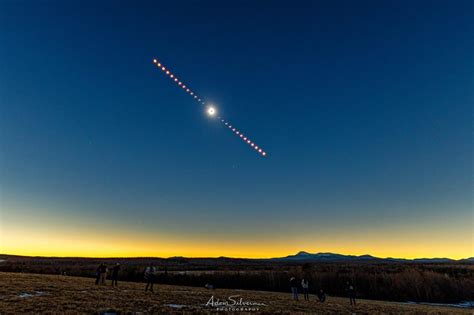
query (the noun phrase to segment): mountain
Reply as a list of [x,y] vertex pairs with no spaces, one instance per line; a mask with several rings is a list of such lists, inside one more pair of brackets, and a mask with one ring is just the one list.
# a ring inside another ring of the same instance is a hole
[[296,254],[283,257],[269,258],[248,258],[218,257],[196,257],[192,258],[181,256],[176,256],[167,258],[151,257],[131,257],[127,258],[113,257],[108,258],[62,257],[36,257],[0,254],[0,267],[7,262],[21,262],[21,264],[27,264],[26,262],[32,259],[43,262],[50,261],[54,261],[61,264],[78,260],[93,264],[99,261],[110,261],[124,263],[129,263],[146,264],[152,261],[156,263],[167,264],[165,263],[176,264],[188,264],[188,263],[208,265],[235,265],[237,266],[250,263],[251,264],[262,262],[336,262],[376,262],[399,263],[449,263],[456,262],[474,264],[474,257],[462,259],[438,258],[417,258],[413,259],[399,258],[382,258],[369,255],[346,255],[328,252],[310,253],[305,251],[301,251]]
[[301,251],[294,255],[290,255],[285,257],[273,258],[270,260],[279,261],[299,261],[297,262],[306,261],[325,261],[329,262],[340,261],[362,261],[379,260],[381,259],[370,255],[363,255],[359,256],[351,255],[345,255],[334,253],[314,253],[314,254],[303,251]]
[[[349,261],[353,262],[358,261],[375,261],[398,262],[408,262],[431,263],[441,263],[457,261],[452,259],[446,258],[418,258],[414,259],[392,258],[381,258],[372,256],[367,254],[359,256],[355,255],[345,255],[334,253],[322,252],[324,253],[309,253],[305,251],[301,251],[296,254],[283,257],[273,258],[269,259],[273,261],[296,262],[340,262]],[[460,261],[467,262],[474,262],[474,256]]]

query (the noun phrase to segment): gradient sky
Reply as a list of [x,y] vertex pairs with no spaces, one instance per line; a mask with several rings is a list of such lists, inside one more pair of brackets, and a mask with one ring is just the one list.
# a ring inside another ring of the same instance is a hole
[[[474,257],[473,172],[474,2],[461,1],[191,1],[161,2],[8,1],[0,1],[0,252],[9,254],[75,256],[214,256],[255,257],[283,256],[301,250],[402,257]],[[158,58],[203,97],[217,105],[220,113],[267,150],[268,158],[262,158],[214,120],[152,65],[152,58]]]

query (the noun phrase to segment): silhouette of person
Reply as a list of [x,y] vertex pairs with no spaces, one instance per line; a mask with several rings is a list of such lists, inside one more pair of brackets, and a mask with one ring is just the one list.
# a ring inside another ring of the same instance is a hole
[[96,272],[96,276],[95,285],[98,285],[100,282],[100,271],[103,264],[101,264],[97,267]]
[[297,281],[295,277],[291,277],[290,280],[290,284],[292,295],[294,300],[298,301],[298,285]]
[[353,285],[353,284],[348,281],[346,284],[347,286],[347,288],[346,288],[348,296],[350,300],[350,304],[351,306],[354,305],[355,307],[356,303],[356,296],[355,289]]
[[307,280],[303,278],[301,282],[302,290],[303,290],[304,298],[307,301],[309,301],[309,284],[308,280]]
[[156,273],[156,269],[154,265],[152,264],[149,265],[149,266],[145,268],[144,277],[146,281],[147,285],[146,283],[145,291],[148,291],[149,288],[152,293],[153,291],[153,286],[155,281]]
[[117,263],[116,264],[112,269],[112,286],[117,286],[118,276],[118,274],[120,270],[120,265],[121,264]]
[[101,285],[105,285],[105,282],[107,274],[108,269],[106,265],[102,263],[99,267],[98,269],[99,277],[99,284]]
[[318,298],[321,303],[324,303],[326,299],[326,295],[323,289],[320,289],[318,293]]

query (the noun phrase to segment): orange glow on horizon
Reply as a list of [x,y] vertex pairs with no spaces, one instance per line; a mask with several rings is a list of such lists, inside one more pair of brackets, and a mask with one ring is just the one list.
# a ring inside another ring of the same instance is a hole
[[[201,222],[193,223],[193,229],[179,221],[180,228],[168,228],[167,224],[157,225],[145,225],[131,215],[129,221],[113,220],[106,221],[77,212],[60,215],[56,212],[43,211],[43,216],[35,216],[35,212],[42,210],[34,207],[13,207],[2,213],[0,224],[0,254],[36,256],[83,257],[170,257],[176,256],[193,257],[210,257],[261,258],[282,257],[304,251],[312,253],[327,252],[350,255],[362,255],[367,254],[382,258],[390,257],[399,258],[443,258],[462,259],[474,256],[474,243],[472,237],[472,221],[463,218],[453,219],[444,212],[432,216],[433,220],[424,222],[422,229],[417,221],[397,221],[392,218],[389,225],[381,223],[362,229],[353,224],[348,225],[343,220],[328,221],[323,225],[316,225],[319,220],[309,218],[303,222],[289,222],[284,233],[278,228],[280,220],[272,221],[255,215],[255,223],[249,226],[244,224],[232,228],[216,225],[206,217]],[[215,225],[215,230],[207,229],[208,224]],[[169,217],[170,223],[176,224]]]
[[191,238],[178,240],[169,235],[158,235],[152,238],[142,235],[118,235],[106,233],[89,233],[87,237],[80,233],[70,234],[64,231],[55,232],[15,230],[10,230],[2,235],[1,254],[33,256],[82,257],[166,257],[180,256],[193,258],[198,257],[218,257],[222,256],[238,258],[262,258],[281,257],[294,254],[302,250],[313,253],[320,252],[330,252],[349,255],[359,255],[368,254],[383,258],[389,257],[402,258],[422,258],[445,257],[456,259],[467,258],[473,256],[469,240],[463,242],[459,240],[455,242],[444,241],[412,243],[409,239],[378,241],[371,244],[366,242],[336,241],[320,240],[318,249],[313,248],[313,239],[305,240],[291,238],[287,240],[277,239],[273,242],[268,240],[256,241],[248,240],[232,239],[221,237],[217,240],[212,238],[206,239]]

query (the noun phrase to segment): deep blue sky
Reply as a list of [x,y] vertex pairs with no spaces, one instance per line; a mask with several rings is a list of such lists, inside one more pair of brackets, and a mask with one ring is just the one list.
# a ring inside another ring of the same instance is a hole
[[[159,243],[169,239],[180,239],[176,254],[196,254],[185,247],[198,236],[209,243],[222,238],[235,245],[236,255],[262,255],[301,249],[312,251],[324,250],[416,256],[413,248],[426,248],[420,255],[468,256],[473,251],[472,178],[474,11],[472,1],[292,1],[199,1],[161,2],[3,1],[0,5],[0,150],[0,186],[2,194],[2,223],[9,226],[10,248],[24,246],[13,236],[25,230],[44,236],[38,225],[50,231],[93,229],[102,238],[101,230],[128,230],[131,236],[146,237]],[[269,158],[262,158],[211,118],[151,64],[156,57],[205,98],[216,104],[221,114],[267,150]],[[465,240],[455,253],[447,246],[435,252],[440,234],[449,243]],[[388,249],[401,233],[406,254]],[[249,249],[247,238],[263,247],[257,253]],[[216,243],[215,247],[230,256],[229,250]],[[203,244],[202,255],[213,254]]]

